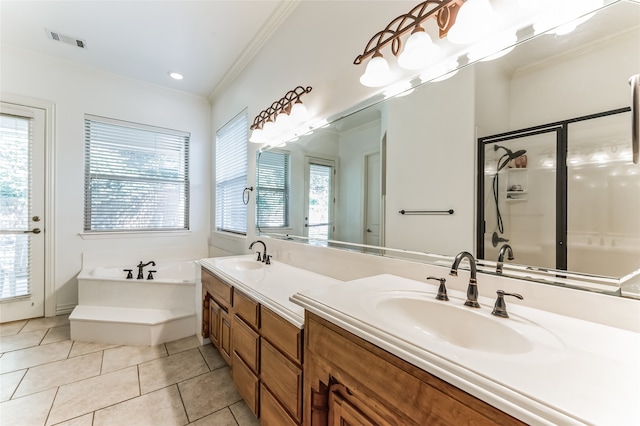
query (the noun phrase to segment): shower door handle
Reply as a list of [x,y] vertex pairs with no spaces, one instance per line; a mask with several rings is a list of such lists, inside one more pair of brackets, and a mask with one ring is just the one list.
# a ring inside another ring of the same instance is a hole
[[632,118],[631,116],[632,126],[632,156],[634,164],[638,164],[640,160],[640,74],[635,74],[629,79],[629,83],[631,86],[631,110]]
[[32,230],[22,231],[25,233],[30,233],[37,234],[41,233],[41,229],[39,228],[35,228]]

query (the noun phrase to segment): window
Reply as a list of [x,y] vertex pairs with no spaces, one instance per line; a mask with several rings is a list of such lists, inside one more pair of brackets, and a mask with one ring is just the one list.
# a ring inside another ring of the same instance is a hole
[[246,207],[243,202],[243,193],[247,180],[247,154],[248,132],[248,120],[246,110],[238,115],[216,132],[216,215],[216,230],[246,235],[247,220],[246,215]]
[[290,161],[290,154],[287,152],[271,150],[259,153],[259,165],[257,179],[257,224],[259,228],[284,228],[289,226],[289,213],[290,169],[289,165]]
[[160,231],[189,229],[189,133],[85,115],[85,232],[128,231]]

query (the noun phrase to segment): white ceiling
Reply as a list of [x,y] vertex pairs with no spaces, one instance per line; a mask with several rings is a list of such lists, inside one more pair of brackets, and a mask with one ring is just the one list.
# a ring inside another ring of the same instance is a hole
[[[31,51],[158,85],[206,97],[212,93],[218,84],[232,77],[264,42],[281,20],[298,3],[285,0],[239,0],[161,1],[157,0],[129,1],[104,0],[48,1],[0,0],[0,40],[3,45]],[[45,28],[84,40],[86,49],[54,41],[47,37]],[[179,82],[168,77],[170,70],[184,74],[184,79]]]

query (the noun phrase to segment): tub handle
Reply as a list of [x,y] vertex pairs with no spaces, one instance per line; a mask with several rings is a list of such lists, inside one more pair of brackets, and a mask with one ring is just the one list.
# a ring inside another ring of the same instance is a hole
[[153,280],[154,278],[152,274],[158,271],[154,270],[149,270],[148,273],[147,280]]
[[127,272],[128,272],[126,279],[131,279],[133,278],[132,273],[132,269],[125,269],[122,271]]

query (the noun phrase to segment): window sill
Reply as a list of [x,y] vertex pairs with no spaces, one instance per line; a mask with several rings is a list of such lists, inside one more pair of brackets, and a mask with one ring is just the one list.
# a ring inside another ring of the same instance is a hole
[[191,235],[191,231],[186,231],[180,230],[178,231],[133,231],[111,232],[101,232],[79,233],[79,236],[83,239],[87,240],[100,239],[135,238],[145,238],[178,237]]

